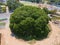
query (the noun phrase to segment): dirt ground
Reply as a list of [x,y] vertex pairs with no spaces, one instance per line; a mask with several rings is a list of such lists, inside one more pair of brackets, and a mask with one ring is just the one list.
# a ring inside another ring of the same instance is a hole
[[[4,29],[0,29],[0,33],[1,33],[3,38],[2,41],[2,45],[31,45],[29,43],[21,39],[17,39],[13,36],[11,36],[11,32],[9,28],[9,23],[7,23]],[[56,26],[54,26],[56,25],[51,22],[48,23],[51,25],[52,31],[50,32],[50,36],[49,37],[45,39],[40,41],[35,41],[37,42],[32,45],[60,45],[60,28],[59,28]]]
[[51,27],[52,31],[50,32],[50,36],[47,38],[41,41],[37,41],[35,45],[60,45],[60,28],[51,22],[48,23],[52,26]]

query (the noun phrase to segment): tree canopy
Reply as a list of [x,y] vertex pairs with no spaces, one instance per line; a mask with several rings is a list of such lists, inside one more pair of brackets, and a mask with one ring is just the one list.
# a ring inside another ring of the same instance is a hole
[[10,28],[13,34],[15,34],[17,37],[22,38],[26,40],[33,39],[40,39],[46,37],[47,37],[48,33],[49,33],[49,29],[47,25],[49,21],[49,17],[48,16],[43,9],[37,8],[38,7],[27,6],[23,6],[21,7],[16,9],[12,15],[10,17]]

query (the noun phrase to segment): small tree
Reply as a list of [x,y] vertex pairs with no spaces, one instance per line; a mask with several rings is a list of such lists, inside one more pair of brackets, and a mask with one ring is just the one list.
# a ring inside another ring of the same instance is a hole
[[44,10],[41,9],[36,7],[27,6],[23,6],[15,10],[13,14],[11,15],[10,20],[10,28],[12,32],[13,33],[18,37],[25,39],[39,39],[43,38],[47,36],[49,32],[49,29],[47,25],[49,21],[49,17],[47,15]]
[[18,2],[20,1],[14,0],[8,0],[7,3],[7,4],[9,8],[9,10],[13,11],[13,9],[14,11],[17,7],[22,6],[24,5]]

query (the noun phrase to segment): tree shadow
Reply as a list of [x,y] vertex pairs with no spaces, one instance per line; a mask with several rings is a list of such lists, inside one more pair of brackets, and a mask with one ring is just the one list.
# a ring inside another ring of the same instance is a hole
[[9,14],[10,13],[14,12],[14,10],[9,10]]
[[16,37],[15,36],[12,32],[11,35],[12,37]]
[[47,36],[41,38],[39,37],[33,38],[35,37],[30,38],[24,37],[19,37],[13,34],[11,34],[11,36],[16,38],[17,39],[21,39],[25,41],[29,41],[35,39],[36,41],[40,41],[48,38],[50,37]]
[[[45,39],[48,38],[49,38],[49,33],[48,34],[44,36],[40,36],[34,37],[35,36],[29,37],[31,36],[27,36],[23,37],[25,36],[20,36],[20,34],[17,34],[11,33],[11,36],[16,38],[17,39],[21,39],[25,41],[29,41],[35,39],[36,41],[40,41]],[[52,31],[48,31],[50,32]]]

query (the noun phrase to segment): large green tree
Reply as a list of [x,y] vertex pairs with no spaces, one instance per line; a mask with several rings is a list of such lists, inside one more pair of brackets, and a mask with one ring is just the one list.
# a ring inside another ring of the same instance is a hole
[[18,37],[25,39],[34,39],[32,38],[36,39],[40,39],[43,38],[47,36],[49,32],[49,29],[47,25],[49,21],[49,17],[47,15],[44,10],[41,9],[36,7],[27,6],[23,6],[21,7],[16,9],[12,15],[10,17],[10,28],[12,32],[13,33]]

